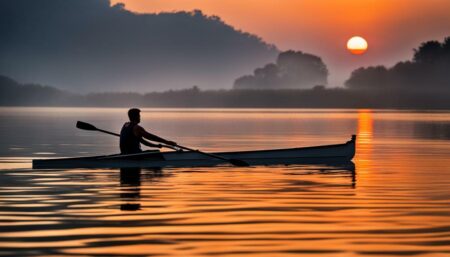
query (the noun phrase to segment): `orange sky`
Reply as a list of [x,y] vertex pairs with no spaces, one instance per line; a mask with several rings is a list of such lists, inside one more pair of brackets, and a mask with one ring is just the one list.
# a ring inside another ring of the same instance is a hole
[[[112,0],[111,3],[124,2],[128,10],[145,13],[200,9],[206,14],[219,16],[222,20],[238,29],[258,35],[269,43],[274,43],[280,50],[294,49],[316,54],[322,57],[328,66],[331,74],[329,86],[340,86],[353,69],[363,66],[379,64],[391,65],[401,60],[411,59],[412,48],[417,47],[420,42],[432,39],[441,40],[446,36],[450,36],[450,0],[221,0]],[[369,46],[368,52],[360,56],[352,56],[345,48],[346,42],[352,35],[359,35],[367,39]]]

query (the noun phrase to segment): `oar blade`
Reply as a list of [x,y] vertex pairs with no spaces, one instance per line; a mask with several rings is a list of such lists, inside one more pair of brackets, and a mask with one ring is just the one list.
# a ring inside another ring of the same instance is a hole
[[78,128],[83,130],[87,130],[94,131],[98,130],[95,126],[91,125],[91,124],[80,121],[77,121],[76,126]]
[[251,166],[248,163],[242,160],[236,159],[229,159],[229,162],[235,166],[242,167],[246,167]]

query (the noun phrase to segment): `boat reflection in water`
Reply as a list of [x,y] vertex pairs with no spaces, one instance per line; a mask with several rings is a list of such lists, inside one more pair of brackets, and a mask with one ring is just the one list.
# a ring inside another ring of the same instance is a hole
[[[141,186],[142,168],[120,168],[120,199],[122,200],[122,204],[120,205],[120,209],[124,211],[135,211],[141,209],[140,198],[141,200]],[[145,173],[146,171],[144,178],[149,178],[162,177],[163,173],[161,169],[144,169]]]
[[324,167],[318,170],[322,174],[334,174],[338,173],[343,174],[347,174],[351,179],[351,187],[354,188],[356,187],[356,170],[355,165],[352,161],[348,163],[335,166]]
[[[163,169],[122,168],[120,170],[120,197],[121,201],[120,208],[121,211],[136,211],[141,210],[141,188],[142,182],[155,182],[154,179],[164,177],[169,175],[169,172],[172,173],[177,171],[177,169],[168,169],[165,173]],[[270,168],[271,166],[275,167],[274,172],[276,172],[280,166],[288,168],[291,170],[296,171],[301,171],[301,175],[341,175],[349,178],[350,182],[349,186],[352,188],[356,188],[356,175],[355,164],[351,162],[337,164],[323,165],[308,165],[291,163],[283,165],[276,163],[270,164],[269,162],[264,165],[259,165]],[[195,170],[183,170],[179,172],[195,172]],[[300,175],[296,172],[295,172],[295,175]]]
[[141,172],[141,168],[121,168],[120,171],[120,191],[121,189],[120,197],[123,202],[120,207],[121,210],[126,211],[135,211],[141,209],[140,200]]

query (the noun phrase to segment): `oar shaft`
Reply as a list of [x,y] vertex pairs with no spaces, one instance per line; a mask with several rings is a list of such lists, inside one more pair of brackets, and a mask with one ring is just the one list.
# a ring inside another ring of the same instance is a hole
[[208,153],[200,151],[201,150],[192,149],[184,146],[176,145],[180,148],[190,151],[197,152],[204,155],[223,160],[229,162],[230,160],[226,158],[213,154]]
[[120,135],[119,134],[104,130],[100,129],[97,128],[97,132],[98,131],[108,134],[120,137]]

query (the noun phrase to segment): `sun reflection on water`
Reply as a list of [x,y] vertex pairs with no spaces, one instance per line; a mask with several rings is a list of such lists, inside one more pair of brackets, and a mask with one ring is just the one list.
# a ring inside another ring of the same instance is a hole
[[367,171],[371,165],[371,158],[373,147],[373,122],[374,124],[372,110],[368,109],[363,109],[359,110],[358,109],[357,128],[356,154],[355,162],[357,166],[358,172],[367,172]]

